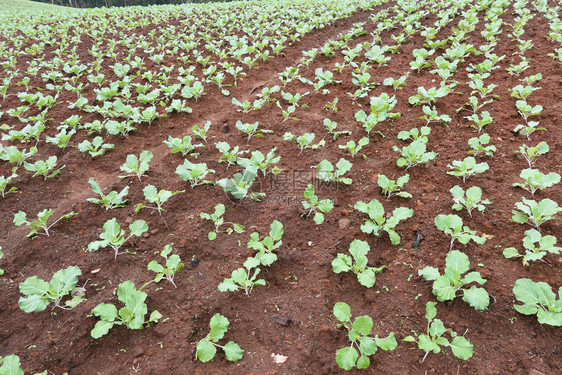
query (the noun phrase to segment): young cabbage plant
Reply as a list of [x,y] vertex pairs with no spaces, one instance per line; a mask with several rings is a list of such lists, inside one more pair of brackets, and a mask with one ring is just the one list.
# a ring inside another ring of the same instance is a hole
[[107,221],[103,226],[103,231],[99,236],[100,240],[89,243],[87,249],[89,251],[96,251],[102,248],[111,247],[114,251],[114,260],[119,255],[124,254],[119,251],[126,241],[130,240],[133,236],[138,237],[148,231],[148,224],[143,220],[137,220],[130,224],[129,227],[130,234],[126,237],[125,236],[126,232],[120,226],[115,218],[114,218]]
[[529,168],[534,168],[535,159],[539,156],[548,153],[550,149],[547,143],[543,141],[539,143],[535,146],[529,146],[525,144],[520,146],[519,150],[514,151],[514,153],[519,153],[524,157],[528,164]]
[[247,143],[248,141],[248,144],[252,136],[257,137],[264,137],[264,134],[274,133],[273,132],[272,130],[261,129],[258,129],[259,122],[256,122],[252,124],[248,123],[242,123],[241,121],[237,121],[235,125],[237,129],[249,136],[248,137]]
[[374,355],[379,349],[387,351],[393,351],[398,344],[392,331],[386,338],[381,338],[377,335],[370,337],[373,326],[373,321],[371,317],[367,316],[360,316],[351,321],[352,316],[350,306],[343,302],[339,302],[334,305],[333,314],[339,322],[338,328],[346,328],[348,332],[348,336],[351,343],[349,347],[338,349],[336,353],[336,361],[339,367],[347,371],[357,366],[358,369],[366,369],[370,366],[370,361],[369,357]]
[[8,185],[12,184],[15,179],[20,176],[16,173],[17,167],[13,167],[11,175],[7,176],[0,175],[0,195],[4,198],[5,198],[7,194],[17,192],[18,188],[14,186],[8,188]]
[[[71,212],[63,215],[49,225],[47,222],[54,213],[52,209],[45,209],[37,214],[37,220],[31,221],[31,222],[27,220],[26,212],[20,210],[19,212],[14,215],[13,223],[17,226],[25,225],[32,230],[27,234],[27,237],[31,237],[37,234],[43,234],[47,236],[50,235],[49,231],[51,227],[52,227],[61,220],[67,218],[69,218],[77,214],[75,212]],[[41,228],[44,233],[38,233]]]
[[461,211],[464,207],[468,212],[470,217],[472,217],[472,212],[475,208],[482,213],[485,209],[485,205],[492,204],[488,199],[482,200],[482,190],[479,186],[475,186],[468,188],[465,193],[463,188],[457,185],[450,189],[451,194],[452,194],[454,205],[451,207],[457,211]]
[[481,245],[487,241],[485,236],[480,237],[476,235],[476,230],[472,230],[467,226],[463,226],[463,220],[457,215],[444,215],[442,214],[435,217],[434,222],[437,228],[438,229],[451,236],[451,239],[449,251],[453,249],[454,240],[458,240],[462,244],[467,244],[471,240]]
[[353,140],[348,141],[345,145],[339,145],[340,150],[341,149],[348,150],[353,158],[354,158],[357,153],[365,146],[369,144],[369,139],[368,137],[364,137],[360,139],[357,143]]
[[192,163],[186,159],[183,164],[179,165],[176,169],[175,173],[184,181],[189,181],[192,188],[196,186],[207,184],[212,185],[215,183],[209,180],[205,180],[205,176],[206,178],[209,173],[215,173],[214,169],[208,169],[207,164],[205,163]]
[[400,131],[397,137],[398,139],[407,141],[408,140],[415,141],[419,141],[423,143],[428,143],[428,136],[431,132],[431,128],[428,126],[423,126],[419,129],[417,128],[413,128],[408,131]]
[[143,190],[144,197],[149,203],[157,205],[154,207],[150,206],[146,206],[140,202],[136,207],[135,212],[139,212],[142,208],[149,208],[157,210],[160,216],[162,212],[168,212],[161,206],[168,201],[171,197],[181,193],[185,193],[185,190],[177,191],[174,192],[163,189],[159,190],[153,185],[147,185]]
[[223,292],[229,291],[232,292],[240,290],[243,290],[245,294],[249,297],[255,285],[256,286],[262,286],[266,284],[265,279],[256,279],[261,270],[257,267],[260,265],[260,260],[250,257],[244,262],[243,267],[233,271],[230,278],[225,278],[218,286],[218,291]]
[[461,161],[457,160],[453,160],[452,163],[447,165],[448,169],[449,168],[453,170],[447,172],[447,174],[463,178],[463,183],[465,183],[466,179],[475,174],[480,174],[485,172],[489,169],[489,165],[485,162],[477,163],[475,157],[470,156]]
[[269,266],[277,260],[277,255],[273,252],[282,245],[282,237],[284,233],[283,224],[277,220],[275,220],[271,223],[269,235],[260,240],[258,232],[254,232],[250,235],[250,239],[247,244],[248,248],[256,250],[257,252],[254,256],[255,259],[259,261],[262,266]]
[[527,278],[517,279],[514,285],[513,292],[516,299],[523,304],[514,305],[515,310],[524,315],[536,315],[539,323],[558,327],[562,326],[562,286],[558,291],[558,300],[550,285],[544,282],[535,282]]
[[530,200],[522,197],[522,201],[515,203],[515,207],[519,210],[512,210],[512,221],[521,224],[528,224],[533,225],[536,229],[540,231],[540,225],[550,220],[557,219],[556,215],[562,211],[562,207],[558,206],[557,202],[550,199],[546,198],[537,203],[535,200]]
[[[179,255],[175,254],[170,255],[173,250],[172,244],[168,244],[164,246],[164,249],[159,253],[165,260],[165,265],[163,265],[158,262],[154,260],[148,263],[147,269],[156,273],[155,279],[151,280],[157,283],[163,279],[167,280],[175,287],[177,287],[174,281],[174,278],[177,272],[179,272],[184,266]],[[141,289],[145,288],[143,286]]]
[[243,199],[249,195],[254,201],[259,201],[261,197],[265,196],[265,193],[251,192],[249,191],[257,177],[258,172],[255,166],[252,165],[245,168],[240,174],[240,172],[233,174],[230,178],[226,178],[216,181],[217,185],[221,186],[225,192],[230,193],[237,199]]
[[220,153],[222,153],[218,161],[220,163],[227,163],[227,168],[232,165],[235,165],[240,156],[250,151],[246,150],[240,151],[238,144],[231,149],[230,145],[227,142],[221,141],[216,143],[215,142],[215,146]]
[[338,139],[340,135],[350,135],[353,133],[350,131],[336,131],[336,130],[338,123],[327,118],[326,117],[323,121],[324,126],[327,128],[328,133],[333,135],[333,137],[334,141]]
[[[418,348],[425,351],[422,363],[430,352],[437,354],[442,350],[442,346],[451,348],[453,355],[460,359],[467,360],[471,358],[473,354],[473,350],[474,346],[465,338],[459,335],[453,330],[445,328],[443,322],[439,319],[435,319],[437,312],[435,306],[437,302],[428,302],[426,305],[426,318],[428,322],[427,327],[427,333],[423,333],[411,335],[404,338],[403,341],[408,342],[417,342]],[[448,332],[453,339],[449,340],[442,335]]]
[[449,115],[445,114],[439,115],[439,114],[435,108],[436,107],[431,107],[426,105],[422,106],[422,108],[424,115],[419,117],[421,119],[426,121],[426,126],[430,124],[432,122],[441,122],[444,126],[448,126],[452,119]]
[[533,196],[537,190],[543,190],[547,188],[551,187],[560,182],[561,176],[557,173],[552,172],[547,174],[543,174],[537,169],[528,168],[521,171],[519,177],[524,180],[524,183],[515,183],[511,186],[522,188],[530,192]]
[[518,124],[513,130],[513,132],[521,134],[526,136],[528,140],[531,140],[531,134],[532,134],[536,131],[540,130],[542,131],[546,131],[547,129],[543,127],[536,127],[539,125],[539,121],[530,121],[525,124],[526,125],[520,124]]
[[273,147],[265,156],[261,151],[257,150],[252,152],[250,159],[240,158],[236,159],[239,165],[245,168],[252,166],[261,171],[265,177],[273,165],[278,163],[282,157],[274,155],[277,150],[277,147]]
[[52,137],[47,136],[46,138],[46,142],[51,143],[59,147],[60,148],[65,149],[69,142],[72,136],[76,133],[76,129],[71,129],[69,132],[67,126],[61,126],[60,129],[59,133]]
[[465,287],[469,284],[475,282],[482,285],[487,281],[481,277],[479,272],[468,272],[470,268],[470,262],[467,255],[457,250],[452,250],[447,254],[446,261],[446,266],[443,275],[440,274],[438,269],[430,266],[418,270],[418,275],[429,281],[433,281],[433,293],[439,301],[450,301],[457,297],[458,293],[462,292],[462,299],[472,307],[477,310],[484,310],[488,308],[489,304],[489,294],[485,289],[474,285],[469,288]]
[[310,148],[314,150],[320,147],[325,145],[325,141],[321,140],[317,145],[312,145],[315,138],[315,133],[305,133],[300,136],[295,135],[290,132],[286,132],[282,138],[284,141],[288,141],[295,140],[301,152],[306,148]]
[[336,257],[332,262],[332,266],[333,272],[338,274],[342,272],[351,272],[355,273],[360,284],[368,288],[373,287],[376,281],[376,273],[382,273],[387,268],[386,266],[376,267],[371,267],[367,265],[368,261],[367,255],[370,250],[369,244],[365,241],[356,239],[351,242],[349,249],[350,256],[339,252]]
[[148,171],[149,167],[149,163],[152,159],[153,155],[151,151],[146,150],[141,152],[139,158],[135,155],[131,154],[127,155],[126,161],[122,166],[121,164],[120,170],[128,174],[123,176],[119,176],[119,178],[136,177],[141,181],[141,177]]
[[80,152],[88,152],[92,158],[98,156],[104,155],[107,150],[114,148],[114,144],[105,144],[104,139],[100,136],[96,136],[91,142],[88,140],[84,140],[80,143],[79,143],[77,147]]
[[530,261],[535,261],[540,260],[544,262],[543,258],[549,253],[555,254],[559,254],[562,249],[561,247],[555,246],[557,241],[556,237],[551,235],[542,236],[538,230],[534,229],[525,231],[525,236],[522,242],[525,249],[524,255],[521,255],[517,249],[513,247],[505,248],[502,254],[508,259],[521,257],[523,265],[528,266]]
[[129,188],[128,186],[124,187],[121,192],[113,191],[106,195],[104,195],[98,183],[91,177],[89,180],[89,182],[94,193],[100,195],[100,198],[88,198],[85,200],[96,204],[100,204],[107,209],[109,209],[125,207],[128,200],[123,198],[128,194]]
[[382,193],[386,196],[386,200],[387,199],[394,195],[404,198],[412,198],[412,195],[409,193],[401,190],[407,182],[409,182],[410,175],[406,174],[400,177],[396,180],[391,180],[386,175],[378,174],[377,178],[377,182],[378,186],[382,189]]
[[332,200],[328,199],[319,200],[315,193],[314,186],[313,184],[309,184],[305,190],[304,193],[305,200],[302,201],[303,208],[308,211],[307,213],[302,215],[308,217],[314,213],[313,220],[318,226],[324,222],[324,213],[330,212],[333,208],[334,204]]
[[343,175],[350,171],[353,165],[352,163],[342,158],[336,163],[335,167],[331,162],[326,160],[322,160],[317,166],[310,167],[318,169],[317,176],[320,180],[327,182],[340,182],[347,185],[352,185],[352,179],[348,177],[343,177]]
[[[67,268],[59,270],[53,274],[51,281],[47,282],[35,276],[29,277],[19,285],[19,290],[25,297],[20,297],[18,304],[21,310],[27,313],[44,311],[51,303],[56,307],[63,309],[71,309],[75,307],[85,299],[81,296],[73,293],[78,282],[78,278],[82,273],[79,267],[75,266],[71,266]],[[73,298],[69,300],[63,305],[61,305],[62,300],[71,293]]]
[[210,214],[202,212],[200,214],[200,218],[206,220],[212,221],[214,226],[215,226],[214,230],[208,233],[208,239],[212,241],[215,239],[220,231],[220,227],[226,224],[231,224],[233,228],[227,228],[225,232],[230,235],[233,232],[240,233],[244,232],[245,228],[243,225],[235,223],[229,222],[225,222],[223,216],[225,212],[225,207],[222,203],[218,203],[215,207],[214,213]]
[[[201,126],[195,124],[192,128],[193,135],[201,139],[206,143],[207,143],[208,132],[209,132],[211,125],[211,121],[207,121]],[[197,145],[194,146],[197,147]]]
[[0,160],[6,161],[12,164],[16,164],[17,167],[21,167],[25,161],[37,153],[38,150],[36,146],[30,148],[28,152],[26,149],[19,150],[16,146],[11,146],[5,147],[0,144]]
[[354,207],[354,208],[363,213],[366,213],[369,217],[361,226],[361,230],[365,233],[379,236],[381,230],[388,233],[390,240],[393,245],[398,245],[402,239],[395,230],[396,225],[401,221],[405,220],[413,216],[414,210],[406,207],[398,207],[393,210],[392,215],[388,216],[384,211],[384,207],[377,199],[373,199],[368,204],[363,202],[357,202]]
[[118,310],[114,304],[100,303],[92,310],[92,314],[100,318],[96,323],[91,332],[92,338],[97,339],[107,334],[112,327],[116,325],[122,325],[133,330],[141,329],[151,323],[157,323],[162,316],[156,309],[151,313],[149,319],[145,322],[145,316],[148,311],[145,301],[147,297],[146,293],[136,289],[133,282],[128,280],[119,284],[117,294],[118,300],[124,304],[122,308]]
[[210,319],[210,331],[206,337],[197,342],[196,353],[196,357],[202,362],[207,362],[213,359],[217,351],[217,347],[222,349],[224,351],[226,359],[232,362],[236,362],[242,359],[244,352],[239,345],[232,341],[230,341],[223,346],[216,343],[221,339],[222,339],[227,331],[230,324],[229,320],[221,314],[217,313]]
[[48,178],[52,178],[61,173],[61,170],[67,165],[64,165],[56,170],[57,156],[54,155],[49,157],[45,160],[39,160],[32,164],[33,163],[24,162],[24,167],[27,171],[34,172],[33,177],[41,174],[44,178],[45,181]]
[[188,156],[186,155],[190,154],[195,157],[200,154],[192,152],[197,148],[204,147],[204,144],[192,144],[192,137],[188,135],[182,138],[177,138],[169,136],[167,141],[162,142],[167,145],[171,150],[171,154],[181,153],[183,157]]
[[468,139],[468,145],[472,148],[467,152],[470,154],[476,156],[483,152],[487,156],[493,157],[494,152],[498,149],[493,145],[488,145],[490,142],[490,137],[488,133],[485,133],[479,136]]
[[395,145],[393,146],[393,150],[399,153],[401,157],[397,161],[397,165],[400,167],[406,167],[406,170],[413,166],[420,164],[425,164],[434,159],[438,155],[434,152],[426,152],[427,148],[426,144],[420,140],[415,140],[410,145],[406,146],[401,149]]

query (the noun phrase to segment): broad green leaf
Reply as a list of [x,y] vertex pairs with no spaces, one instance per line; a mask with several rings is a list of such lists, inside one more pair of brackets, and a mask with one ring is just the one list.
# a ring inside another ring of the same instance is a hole
[[118,314],[117,308],[112,304],[107,304],[101,303],[103,304],[98,304],[93,310],[92,308],[92,313],[96,316],[100,317],[101,320],[112,322],[117,318]]
[[164,272],[164,267],[161,265],[156,261],[152,261],[148,263],[147,268],[148,270],[153,271],[157,273],[161,273]]
[[440,346],[431,340],[427,335],[423,334],[418,337],[419,341],[418,344],[418,348],[423,350],[427,352],[431,352],[432,351],[436,354],[440,352],[441,350]]
[[370,360],[367,355],[361,355],[357,361],[357,368],[360,369],[366,369],[368,368],[370,364]]
[[212,360],[216,353],[216,347],[209,341],[205,339],[201,339],[197,344],[197,348],[196,355],[198,359],[202,362],[207,362],[211,360]]
[[432,281],[437,279],[440,275],[439,271],[436,267],[426,266],[425,268],[418,270],[418,275],[423,277],[425,280]]
[[484,310],[488,308],[489,304],[489,297],[488,293],[484,288],[480,288],[473,285],[470,289],[464,290],[463,301],[467,302],[469,305],[477,310]]
[[27,313],[34,312],[40,312],[46,309],[49,304],[49,300],[37,294],[33,294],[26,297],[20,297],[19,302],[18,300],[18,305],[23,311]]
[[215,342],[223,338],[228,329],[229,323],[228,319],[222,315],[217,313],[210,319],[210,325],[211,329],[209,335],[209,340]]
[[446,267],[456,271],[460,274],[462,274],[468,271],[470,267],[470,263],[467,255],[457,250],[453,250],[447,255],[446,260]]
[[351,370],[355,365],[359,357],[359,355],[356,349],[352,347],[348,347],[337,350],[336,357],[336,362],[342,369],[347,370]]
[[358,332],[359,334],[364,335],[369,335],[373,326],[373,322],[371,317],[367,316],[360,316],[355,319],[352,325],[352,329]]
[[148,227],[147,223],[143,220],[135,220],[129,227],[129,229],[132,235],[139,236],[148,231]]
[[344,254],[339,254],[332,262],[332,266],[334,274],[335,273],[347,272],[351,270],[351,267],[352,261],[350,257]]
[[224,345],[223,348],[227,360],[234,362],[236,362],[240,360],[243,356],[244,350],[241,349],[239,345],[232,341],[231,341]]
[[377,336],[375,336],[375,341],[377,346],[381,349],[386,351],[393,350],[397,347],[398,344],[395,337],[394,332],[392,332],[385,338],[380,338]]
[[562,312],[554,312],[548,311],[541,309],[539,309],[537,313],[538,322],[541,324],[546,324],[558,327],[562,326]]
[[361,353],[361,354],[366,355],[368,356],[373,355],[376,353],[378,348],[375,339],[366,336],[362,336],[358,341],[359,341],[359,349]]
[[316,212],[313,218],[314,222],[318,225],[321,225],[324,221],[324,215],[320,212]]
[[0,368],[0,375],[24,375],[24,371],[20,367],[20,358],[16,355],[12,354],[5,357],[1,359],[2,366]]
[[61,296],[71,292],[75,287],[78,281],[78,278],[82,273],[79,267],[75,266],[71,266],[69,267],[58,271],[54,273],[53,277],[49,284],[51,293],[57,296]]
[[14,225],[19,226],[23,225],[23,224],[27,223],[26,214],[26,213],[20,210],[18,213],[14,214],[14,218],[13,221]]
[[37,295],[42,296],[48,293],[49,289],[49,284],[43,280],[39,279],[36,275],[28,278],[18,286],[21,293],[27,296],[33,295]]
[[528,305],[534,306],[538,304],[546,306],[554,305],[554,303],[556,296],[549,285],[543,282],[538,282],[536,283],[529,279],[523,278],[516,281],[514,285],[513,291],[517,299],[518,300]]
[[347,304],[343,302],[339,302],[334,305],[334,307],[333,312],[337,319],[342,322],[346,322],[350,321],[351,317],[351,313],[350,306]]
[[99,320],[101,321],[97,321],[94,327],[91,332],[91,334],[92,338],[97,339],[103,336],[108,333],[115,323],[113,321]]
[[217,233],[215,232],[209,232],[208,235],[208,240],[212,241],[216,239],[217,237]]
[[426,314],[425,316],[428,321],[432,321],[435,317],[437,313],[435,306],[438,303],[434,302],[428,302],[426,305]]
[[274,241],[278,241],[281,239],[284,232],[282,223],[277,220],[274,220],[270,226],[270,236]]
[[445,301],[454,299],[456,295],[455,290],[452,285],[451,281],[445,276],[440,276],[434,281],[433,286],[433,292],[437,297],[438,301]]
[[508,248],[503,249],[503,253],[504,257],[510,259],[510,258],[519,257],[521,256],[516,248],[512,247]]
[[474,346],[468,342],[465,338],[461,336],[456,336],[450,344],[453,354],[460,359],[467,360],[471,358],[473,354],[473,350]]

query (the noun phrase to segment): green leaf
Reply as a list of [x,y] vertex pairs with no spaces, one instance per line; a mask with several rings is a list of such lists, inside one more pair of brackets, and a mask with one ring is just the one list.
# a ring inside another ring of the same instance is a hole
[[2,365],[0,368],[0,375],[24,375],[24,371],[20,367],[20,358],[16,355],[12,354],[7,356],[3,358],[0,357],[0,362]]
[[110,329],[116,324],[112,321],[100,320],[101,321],[97,321],[94,327],[91,332],[91,334],[92,338],[97,339],[103,336],[108,333]]
[[75,266],[71,266],[67,268],[56,272],[55,272],[52,279],[49,284],[51,293],[57,296],[62,296],[67,294],[71,292],[75,287],[78,281],[78,278],[82,273],[79,267]]
[[349,305],[343,302],[339,302],[334,305],[333,312],[335,316],[338,320],[342,322],[346,322],[350,321],[351,317],[351,313]]
[[348,347],[337,350],[336,357],[336,362],[342,369],[347,370],[351,370],[355,365],[359,357],[359,355],[355,348],[351,347]]
[[113,304],[109,304],[101,303],[103,304],[98,304],[92,311],[92,313],[96,316],[100,317],[101,320],[112,322],[116,319],[118,315],[117,309]]
[[37,295],[42,296],[49,292],[49,284],[43,280],[39,279],[36,275],[28,278],[18,286],[21,293],[27,296],[33,295]]
[[270,226],[270,236],[273,240],[274,241],[278,241],[281,239],[284,232],[282,223],[277,220],[274,220]]
[[14,218],[13,221],[14,225],[19,226],[20,226],[27,223],[26,214],[26,213],[20,210],[18,213],[14,214]]
[[351,270],[351,266],[352,262],[351,258],[347,255],[339,253],[336,258],[332,261],[332,266],[334,274],[335,273],[347,272]]
[[370,364],[370,360],[367,355],[361,355],[357,361],[357,368],[360,369],[366,369],[368,368]]
[[129,229],[132,235],[134,235],[138,237],[142,235],[144,233],[148,231],[148,227],[147,223],[143,220],[135,220],[129,227]]
[[243,358],[244,350],[241,349],[239,345],[232,341],[229,341],[223,348],[227,360],[234,362],[236,362]]
[[217,233],[215,232],[209,232],[208,235],[208,239],[211,241],[215,240],[217,237]]
[[316,212],[313,218],[314,222],[318,225],[321,225],[324,221],[324,215],[320,212]]
[[377,336],[375,336],[375,341],[377,346],[381,349],[386,351],[393,350],[397,347],[398,344],[395,337],[394,332],[392,332],[385,338],[380,338]]
[[426,267],[420,270],[418,270],[418,275],[423,277],[424,279],[429,281],[436,280],[440,275],[439,271],[436,267],[427,266]]
[[516,248],[512,247],[508,248],[503,249],[503,253],[504,257],[510,259],[510,258],[519,257],[521,256]]
[[215,342],[223,338],[228,329],[229,323],[228,319],[222,315],[217,313],[210,319],[210,325],[211,329],[209,335],[209,340]]
[[375,339],[365,336],[363,336],[359,338],[360,346],[359,344],[359,349],[362,355],[368,355],[366,356],[374,355],[378,349]]
[[467,255],[457,250],[453,250],[447,255],[446,260],[446,268],[450,268],[450,269],[462,274],[468,271],[470,267],[469,259]]
[[197,348],[196,355],[199,360],[204,363],[209,361],[212,360],[216,353],[216,347],[211,342],[206,339],[201,339],[197,344]]
[[484,310],[488,308],[489,304],[489,297],[488,293],[484,288],[480,288],[473,285],[470,289],[464,290],[463,301],[469,303],[469,305],[477,310]]
[[473,350],[474,346],[468,342],[465,338],[461,336],[456,336],[450,344],[453,354],[460,359],[467,360],[471,358],[473,354]]
[[369,335],[373,326],[373,322],[371,317],[367,316],[360,316],[355,319],[352,325],[352,329],[358,332],[359,334],[364,335]]
[[37,294],[34,294],[27,297],[20,297],[19,302],[18,300],[18,305],[23,311],[27,313],[36,312],[40,312],[46,309],[49,304],[49,300]]

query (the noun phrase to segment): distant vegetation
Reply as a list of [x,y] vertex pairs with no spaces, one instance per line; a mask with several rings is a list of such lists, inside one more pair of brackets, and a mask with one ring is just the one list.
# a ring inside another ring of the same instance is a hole
[[[36,0],[33,2],[38,2],[55,5],[68,6],[76,8],[110,7],[133,6],[141,6],[156,5],[171,4],[194,3],[223,2],[228,2],[233,0]],[[20,2],[15,0],[0,0],[0,3],[8,2],[16,4]],[[27,0],[23,0],[23,2],[28,2]]]

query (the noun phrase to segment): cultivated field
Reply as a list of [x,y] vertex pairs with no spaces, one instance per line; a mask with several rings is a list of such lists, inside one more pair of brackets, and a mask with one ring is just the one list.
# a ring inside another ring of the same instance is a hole
[[562,260],[560,256],[561,150],[562,26],[559,1],[475,1],[293,0],[289,1],[99,9],[76,12],[62,8],[0,13],[0,282],[0,374],[333,374],[347,371],[379,374],[558,374],[562,372]]

